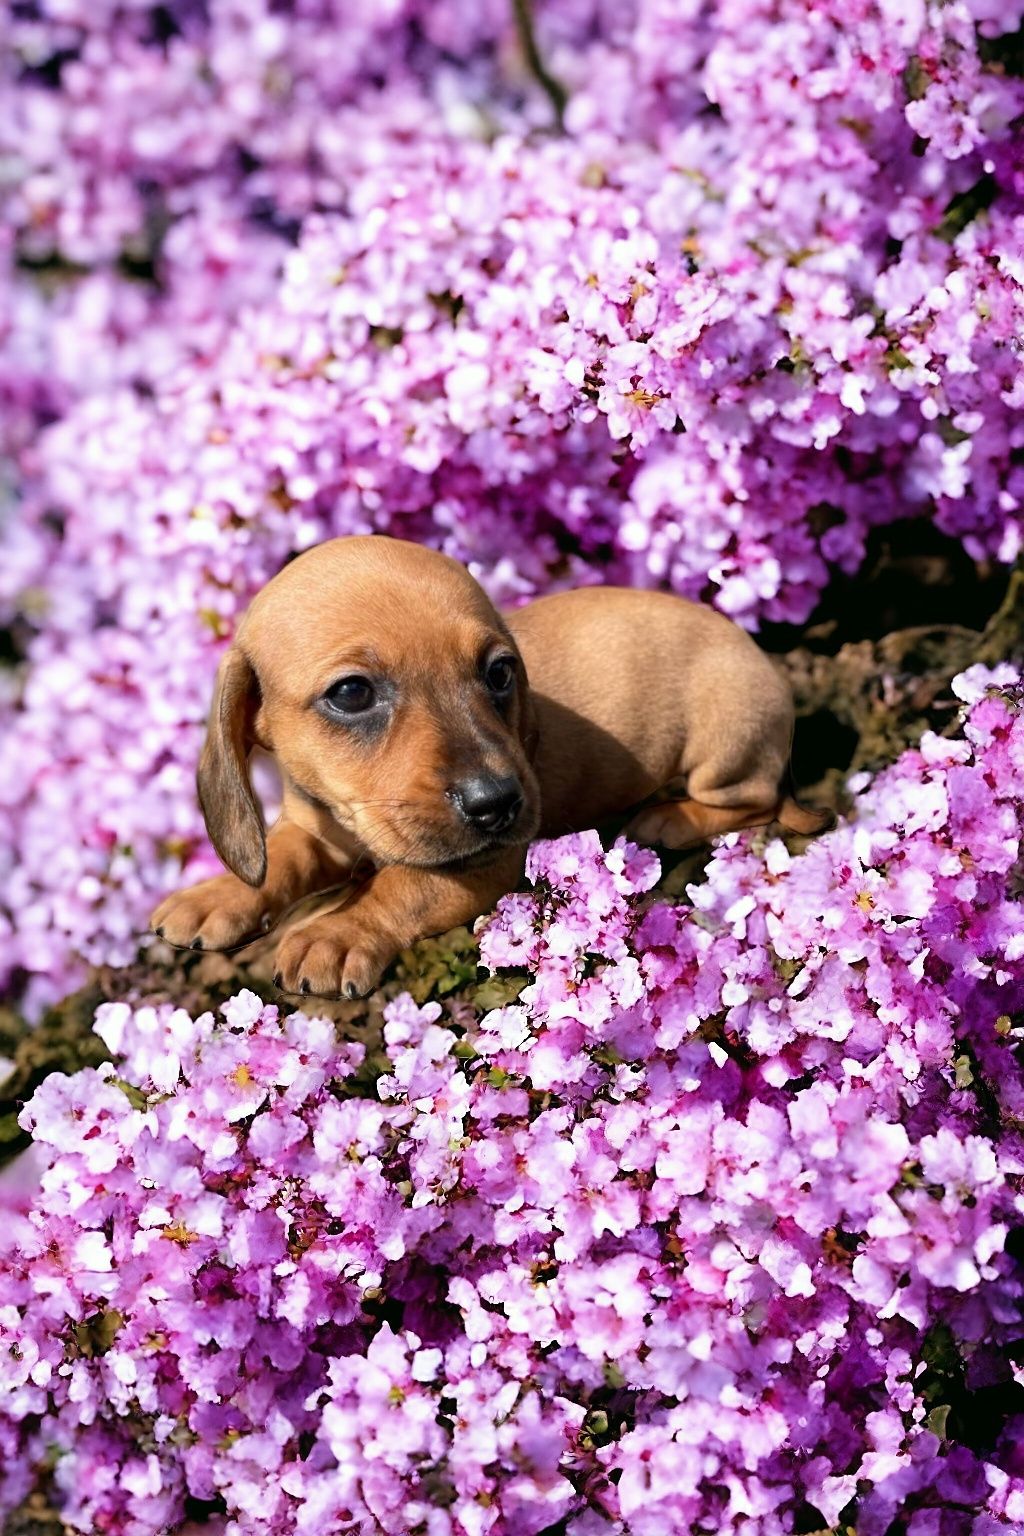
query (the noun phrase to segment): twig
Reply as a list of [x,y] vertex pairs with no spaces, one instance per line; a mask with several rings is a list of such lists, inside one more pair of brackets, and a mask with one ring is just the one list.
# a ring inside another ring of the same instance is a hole
[[1006,594],[999,608],[989,621],[974,659],[992,666],[1001,661],[1018,659],[1024,655],[1024,561],[1020,561],[1011,574]]
[[564,129],[564,112],[568,97],[566,89],[546,68],[537,44],[531,0],[511,0],[518,39],[529,71],[550,100],[554,112],[556,124],[560,131]]

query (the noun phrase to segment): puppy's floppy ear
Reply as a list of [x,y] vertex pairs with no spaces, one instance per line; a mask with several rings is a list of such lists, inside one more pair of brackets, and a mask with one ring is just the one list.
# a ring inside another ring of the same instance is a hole
[[256,674],[246,655],[235,645],[224,656],[219,667],[206,740],[200,757],[197,779],[200,804],[209,836],[220,858],[233,873],[254,888],[262,884],[266,876],[267,860],[263,817],[249,780],[248,766],[253,720],[259,701]]

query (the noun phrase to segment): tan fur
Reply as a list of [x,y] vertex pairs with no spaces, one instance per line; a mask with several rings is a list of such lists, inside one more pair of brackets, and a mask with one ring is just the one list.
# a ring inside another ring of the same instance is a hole
[[[398,951],[420,937],[472,920],[519,882],[528,840],[587,827],[639,806],[626,832],[636,839],[678,849],[726,831],[772,821],[804,834],[822,830],[832,817],[797,805],[787,783],[794,708],[784,678],[745,633],[714,610],[664,594],[602,587],[552,595],[502,617],[461,564],[419,546],[380,537],[351,537],[320,545],[285,567],[254,600],[221,667],[198,779],[210,838],[232,873],[171,896],[153,914],[152,925],[175,945],[230,948],[267,930],[299,897],[337,885],[358,868],[372,871],[355,890],[283,935],[276,953],[282,989],[347,996],[369,991]],[[519,780],[524,804],[507,832],[488,836],[458,811],[458,787],[479,773]],[[367,676],[388,693],[380,728],[354,728],[324,714],[322,696],[340,677]],[[282,816],[266,835],[245,765],[254,744],[274,752],[285,782]],[[499,708],[481,679],[488,660],[500,654],[516,660],[516,687],[506,707]]]

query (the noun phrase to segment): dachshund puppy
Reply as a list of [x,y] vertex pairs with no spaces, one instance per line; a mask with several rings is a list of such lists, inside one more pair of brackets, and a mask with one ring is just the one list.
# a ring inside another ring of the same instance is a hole
[[[174,945],[223,950],[257,937],[304,895],[337,886],[361,868],[373,872],[341,901],[285,932],[277,947],[275,980],[284,991],[351,997],[369,992],[398,953],[417,939],[475,919],[520,882],[528,841],[588,827],[638,806],[627,836],[677,849],[725,832],[772,822],[806,835],[823,829],[832,816],[798,806],[787,790],[794,708],[786,681],[748,636],[721,613],[663,593],[597,587],[548,596],[501,616],[463,566],[436,551],[377,535],[327,541],[291,562],[256,596],[221,664],[197,784],[211,841],[230,872],[167,898],[153,914],[152,928]],[[268,834],[247,773],[254,745],[274,753],[283,778],[283,812]]]

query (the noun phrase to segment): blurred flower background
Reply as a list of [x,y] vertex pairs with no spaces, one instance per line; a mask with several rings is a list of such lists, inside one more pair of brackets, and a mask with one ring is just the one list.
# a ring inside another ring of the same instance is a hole
[[[466,562],[501,603],[588,581],[659,585],[711,602],[768,640],[795,636],[857,579],[879,528],[909,523],[1000,590],[1024,543],[1024,10],[1013,0],[374,0],[11,0],[0,106],[4,215],[0,241],[0,626],[0,982],[31,1022],[98,968],[135,965],[146,915],[163,891],[216,869],[195,803],[194,769],[216,661],[248,599],[292,553],[335,534],[378,530],[436,545]],[[239,1532],[778,1533],[855,1528],[859,1536],[977,1536],[1024,1527],[1019,1254],[1024,980],[1024,731],[1019,673],[993,649],[956,684],[966,734],[929,734],[876,779],[847,786],[848,823],[804,853],[733,838],[649,906],[657,861],[584,838],[535,854],[535,894],[509,898],[482,939],[483,961],[519,981],[447,987],[455,1002],[392,999],[377,1067],[323,1025],[237,998],[223,1019],[112,1002],[96,1027],[117,1068],[48,1079],[21,1118],[48,1172],[17,1229],[0,1298],[0,1436],[11,1509],[49,1474],[72,1529],[157,1534],[202,1515]]]

